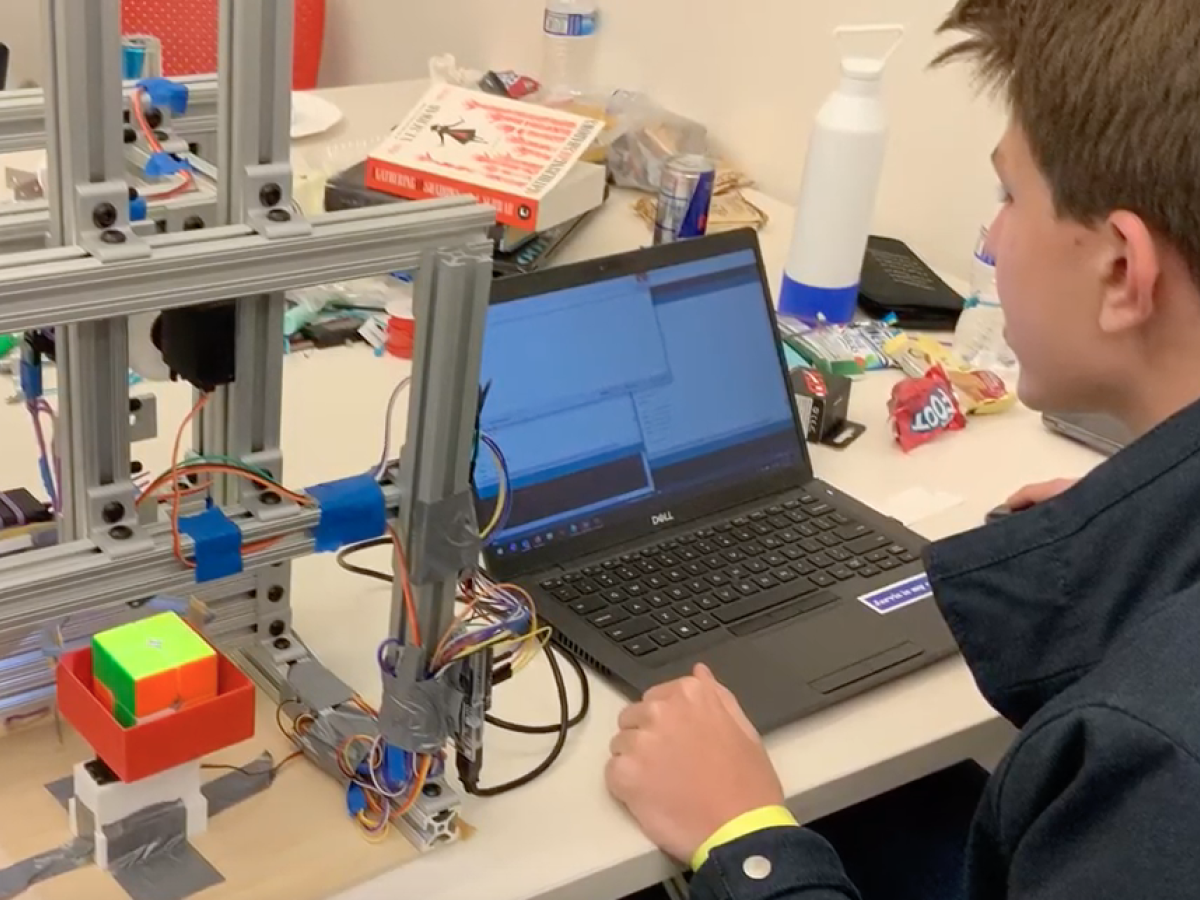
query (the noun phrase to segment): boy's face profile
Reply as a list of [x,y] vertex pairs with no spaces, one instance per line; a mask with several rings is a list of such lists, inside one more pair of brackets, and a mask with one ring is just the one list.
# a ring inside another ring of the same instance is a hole
[[1021,126],[1012,121],[992,157],[1002,188],[1004,204],[989,233],[989,247],[996,261],[998,291],[1005,314],[1007,339],[1021,366],[1017,390],[1024,404],[1037,411],[1070,411],[1093,408],[1103,399],[1094,395],[1106,378],[1096,367],[1103,367],[1103,357],[1096,357],[1105,340],[1097,318],[1104,287],[1102,273],[1097,270],[1087,227],[1058,216],[1051,188],[1037,166]]

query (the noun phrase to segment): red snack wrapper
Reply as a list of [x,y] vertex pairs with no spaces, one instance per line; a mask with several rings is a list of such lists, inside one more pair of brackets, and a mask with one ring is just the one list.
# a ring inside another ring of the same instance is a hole
[[944,432],[960,430],[966,427],[966,419],[957,400],[951,383],[941,366],[933,366],[923,378],[908,378],[896,385],[889,403],[889,410],[896,439],[903,451],[907,453],[933,440]]

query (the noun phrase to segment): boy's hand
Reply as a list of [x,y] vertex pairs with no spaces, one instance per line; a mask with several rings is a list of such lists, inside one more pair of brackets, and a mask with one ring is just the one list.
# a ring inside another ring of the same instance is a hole
[[628,707],[619,718],[620,730],[610,745],[612,754],[605,776],[611,793],[624,804],[647,836],[675,859],[687,862],[721,827],[747,812],[783,803],[783,791],[760,737],[731,693],[718,682],[706,666],[697,666],[693,676],[651,689],[640,703]]
[[1047,501],[1070,489],[1077,483],[1079,479],[1068,479],[1064,478],[1026,486],[1014,494],[1006,501],[1005,506],[1014,511],[1020,511]]

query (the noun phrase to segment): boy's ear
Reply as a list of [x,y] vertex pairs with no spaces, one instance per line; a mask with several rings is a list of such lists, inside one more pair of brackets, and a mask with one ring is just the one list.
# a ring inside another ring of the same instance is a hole
[[1098,261],[1104,284],[1099,323],[1102,331],[1113,334],[1141,326],[1154,314],[1156,299],[1156,290],[1162,274],[1161,252],[1151,230],[1139,216],[1126,210],[1111,213],[1100,229],[1100,256]]

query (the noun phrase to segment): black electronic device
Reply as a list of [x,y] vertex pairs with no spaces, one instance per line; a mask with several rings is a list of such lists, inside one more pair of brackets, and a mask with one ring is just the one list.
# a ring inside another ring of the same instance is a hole
[[237,305],[235,301],[222,302],[168,310],[161,313],[151,329],[151,341],[162,355],[174,378],[181,378],[206,393],[233,382],[236,375],[237,321]]
[[1056,433],[1096,450],[1106,456],[1113,456],[1134,440],[1132,431],[1114,418],[1101,414],[1089,414],[1085,413],[1073,414],[1043,414],[1043,421],[1047,428]]
[[48,505],[38,500],[34,495],[24,488],[0,491],[4,498],[0,502],[0,530],[11,528],[26,524],[53,522],[53,513]]
[[895,239],[871,236],[865,256],[859,295],[859,307],[870,316],[877,319],[895,316],[897,324],[904,328],[928,330],[953,330],[962,311],[964,300],[903,242]]
[[956,646],[936,604],[919,556],[925,541],[895,521],[833,489],[815,476],[789,381],[756,234],[740,230],[496,281],[485,332],[481,382],[490,386],[480,425],[503,451],[512,489],[501,492],[501,472],[490,454],[480,454],[473,481],[481,521],[491,519],[502,501],[500,523],[484,553],[493,577],[528,588],[558,641],[634,697],[705,662],[736,695],[757,727],[769,730],[953,654]]

